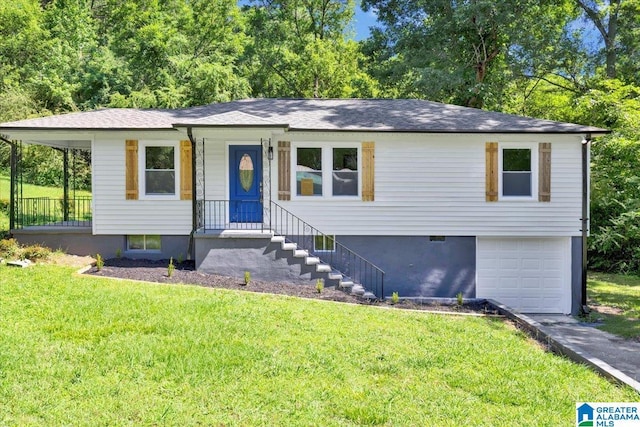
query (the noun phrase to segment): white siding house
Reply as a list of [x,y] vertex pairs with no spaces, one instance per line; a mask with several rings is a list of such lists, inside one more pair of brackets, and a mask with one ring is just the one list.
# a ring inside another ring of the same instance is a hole
[[[201,270],[235,275],[239,265],[254,264],[256,277],[281,279],[287,263],[279,259],[286,247],[303,260],[296,273],[305,280],[340,269],[338,285],[362,287],[365,294],[383,298],[395,291],[406,297],[453,297],[461,291],[465,297],[493,298],[524,312],[575,313],[582,299],[584,222],[583,210],[587,201],[582,168],[588,165],[588,141],[608,131],[592,127],[533,119],[417,100],[309,100],[251,99],[179,110],[108,109],[0,124],[0,134],[10,139],[65,148],[91,149],[92,165],[92,224],[76,247],[65,226],[43,233],[27,227],[12,231],[20,239],[55,244],[64,241],[71,251],[112,255],[119,252],[132,257],[165,257],[190,254]],[[367,273],[351,271],[356,268],[345,254],[367,265]],[[378,284],[369,288],[365,282],[374,270]]]

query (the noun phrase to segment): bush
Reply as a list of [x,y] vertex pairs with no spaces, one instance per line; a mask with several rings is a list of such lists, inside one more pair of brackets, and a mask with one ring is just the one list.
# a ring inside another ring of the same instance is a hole
[[42,260],[47,259],[51,254],[51,250],[48,248],[37,244],[33,244],[35,245],[27,246],[22,248],[21,258],[32,260]]
[[21,250],[20,246],[15,239],[4,239],[0,241],[0,257],[9,258],[17,256]]

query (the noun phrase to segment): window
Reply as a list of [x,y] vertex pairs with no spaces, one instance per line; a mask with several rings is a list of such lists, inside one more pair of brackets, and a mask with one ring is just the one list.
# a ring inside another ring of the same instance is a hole
[[153,146],[149,145],[145,146],[144,157],[144,173],[145,195],[176,195],[176,160],[175,156],[176,150],[174,146]]
[[128,235],[127,238],[127,250],[134,251],[161,251],[161,239],[160,235]]
[[359,149],[355,147],[297,147],[295,151],[295,158],[296,170],[295,175],[296,195],[304,197],[309,196],[337,196],[359,196],[360,187],[359,166]]
[[358,163],[357,148],[333,148],[333,162],[332,187],[334,196],[357,196],[359,187],[358,182]]
[[297,196],[321,196],[323,193],[322,155],[322,148],[297,148],[296,180]]
[[532,150],[528,148],[504,148],[502,151],[502,196],[509,197],[531,197],[533,193],[532,154]]
[[317,235],[314,238],[314,252],[321,252],[319,251],[327,252],[331,251],[331,252],[335,251],[335,236]]

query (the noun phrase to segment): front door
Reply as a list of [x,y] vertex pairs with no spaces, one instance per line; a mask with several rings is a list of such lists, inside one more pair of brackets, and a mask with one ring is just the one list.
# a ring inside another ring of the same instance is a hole
[[231,222],[251,223],[262,222],[263,217],[262,198],[261,190],[262,182],[262,147],[259,145],[231,145],[229,148],[229,170],[230,218]]

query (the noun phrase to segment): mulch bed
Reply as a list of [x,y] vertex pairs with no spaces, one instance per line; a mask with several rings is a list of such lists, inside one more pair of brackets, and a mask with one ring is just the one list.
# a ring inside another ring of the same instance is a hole
[[[319,293],[316,289],[315,282],[307,284],[284,282],[271,282],[252,280],[248,285],[244,285],[244,279],[239,277],[232,277],[201,273],[195,270],[193,261],[186,261],[178,263],[174,261],[175,269],[171,277],[168,276],[168,270],[169,260],[135,260],[127,258],[115,258],[104,261],[104,265],[99,272],[95,266],[84,273],[97,276],[112,277],[152,282],[174,284],[189,284],[212,288],[221,288],[254,292],[286,295],[304,298],[327,300],[349,303],[383,306],[393,306],[389,301],[369,301],[328,286]],[[477,301],[466,302],[461,306],[430,302],[426,303],[421,303],[409,300],[400,300],[393,308],[450,312],[495,314],[495,310],[487,302]]]

